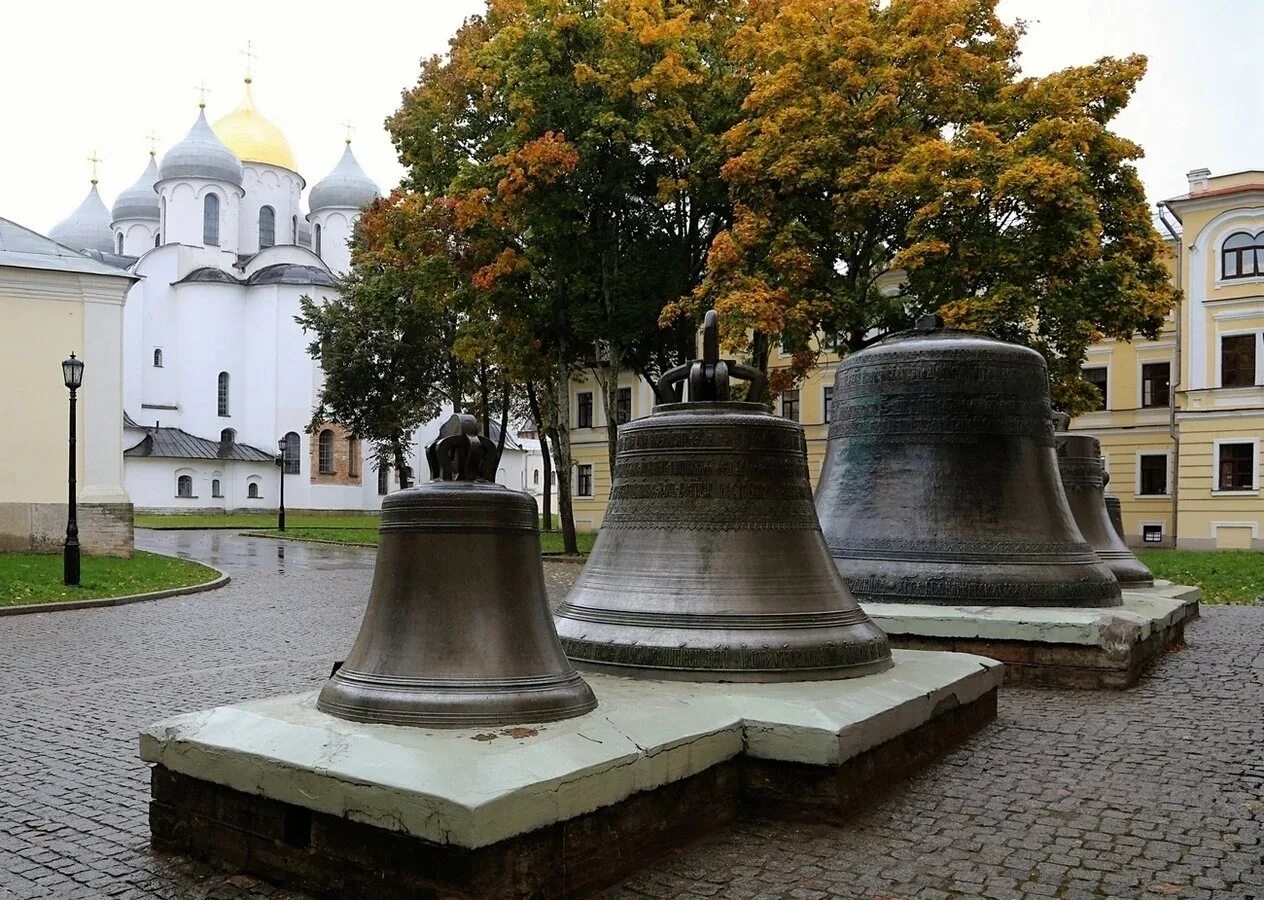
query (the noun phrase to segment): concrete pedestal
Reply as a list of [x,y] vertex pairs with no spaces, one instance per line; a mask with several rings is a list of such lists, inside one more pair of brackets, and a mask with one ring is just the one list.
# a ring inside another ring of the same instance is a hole
[[314,693],[256,701],[181,716],[154,725],[141,734],[141,757],[153,765],[151,823],[154,842],[309,891],[337,896],[573,897],[615,882],[658,854],[727,824],[746,807],[783,815],[835,817],[874,798],[955,745],[994,716],[1002,667],[991,660],[965,654],[898,651],[893,669],[859,679],[758,685],[639,681],[597,674],[585,676],[600,700],[597,711],[576,719],[527,727],[444,731],[346,722],[316,711]]
[[1198,616],[1200,589],[1159,580],[1152,588],[1123,590],[1123,606],[1106,609],[941,606],[914,604],[864,604],[865,611],[888,635],[893,646],[912,649],[957,651],[983,655],[1004,662],[1006,682],[1084,688],[1126,688],[1136,683],[1145,669],[1167,650],[1182,643],[1185,624]]

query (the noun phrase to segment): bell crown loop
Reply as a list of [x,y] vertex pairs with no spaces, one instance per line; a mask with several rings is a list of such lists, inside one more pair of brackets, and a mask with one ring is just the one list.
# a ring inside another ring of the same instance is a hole
[[653,388],[659,404],[679,403],[676,386],[687,380],[689,388],[689,402],[729,402],[731,394],[730,378],[737,378],[749,382],[748,396],[759,397],[763,395],[766,385],[766,377],[760,370],[729,360],[720,360],[719,353],[718,317],[715,310],[708,310],[704,317],[702,358],[680,365],[664,373]]
[[473,415],[454,413],[440,429],[438,438],[425,449],[432,481],[489,482],[494,480],[499,460],[496,444],[479,432],[477,420]]

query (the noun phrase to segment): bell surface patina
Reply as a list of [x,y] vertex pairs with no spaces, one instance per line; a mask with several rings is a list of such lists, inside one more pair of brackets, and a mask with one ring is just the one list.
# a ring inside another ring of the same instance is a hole
[[1152,585],[1154,580],[1151,571],[1133,555],[1117,532],[1111,520],[1103,490],[1108,479],[1105,472],[1098,439],[1088,434],[1060,432],[1055,436],[1057,457],[1063,486],[1073,515],[1085,539],[1124,587],[1142,587]]
[[829,551],[859,602],[1005,606],[1109,607],[1121,604],[1119,584],[1076,527],[1062,487],[1055,455],[1046,363],[1038,352],[981,334],[945,328],[938,316],[926,316],[910,331],[894,334],[846,358],[837,368],[826,457],[815,499]]
[[[581,665],[638,677],[709,681],[793,681],[844,678],[883,670],[893,665],[887,638],[859,608],[828,557],[812,501],[802,426],[772,415],[765,404],[729,400],[729,380],[732,375],[752,381],[751,396],[763,394],[763,374],[720,358],[714,311],[706,315],[703,359],[665,373],[655,390],[660,401],[649,415],[620,427],[611,501],[589,561],[557,614],[557,627],[568,656]],[[690,402],[674,402],[675,385],[688,378]]]
[[[1112,526],[1121,540],[1126,540],[1122,514],[1122,504],[1118,497],[1110,494],[1105,494],[1105,500],[1108,516]],[[1107,472],[1105,484],[1109,484],[1109,475]]]
[[392,494],[383,501],[379,548],[369,603],[357,639],[345,663],[331,676],[318,697],[319,710],[352,721],[435,727],[479,727],[551,721],[584,714],[597,706],[594,695],[563,653],[548,609],[534,499],[493,482],[498,460],[494,443],[478,433],[474,416],[453,415],[427,450],[431,482]]

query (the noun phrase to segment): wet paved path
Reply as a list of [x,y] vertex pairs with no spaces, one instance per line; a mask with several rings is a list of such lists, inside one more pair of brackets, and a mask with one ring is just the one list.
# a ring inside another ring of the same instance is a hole
[[[959,750],[842,828],[752,821],[655,863],[610,897],[844,898],[1049,897],[1090,900],[1143,897],[1264,898],[1264,608],[1211,609],[1189,631],[1187,649],[1169,656],[1136,689],[1118,694],[1007,689],[1002,696],[1000,718]],[[230,571],[234,581],[223,590],[122,607],[10,617],[0,621],[0,898],[295,898],[297,894],[150,850],[147,835],[147,769],[136,757],[138,730],[161,717],[229,702],[315,688],[353,640],[368,592],[373,552],[286,544],[280,559],[275,541],[181,532],[154,538]],[[578,566],[546,565],[552,601],[560,599]],[[147,532],[137,543],[154,547]]]

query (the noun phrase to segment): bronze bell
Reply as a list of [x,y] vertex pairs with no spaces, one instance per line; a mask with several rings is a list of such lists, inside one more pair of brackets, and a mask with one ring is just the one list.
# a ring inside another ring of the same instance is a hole
[[[893,665],[887,638],[861,611],[828,558],[812,500],[802,426],[771,414],[767,404],[730,401],[729,380],[734,376],[751,381],[750,397],[763,394],[762,373],[720,358],[716,315],[712,310],[705,317],[703,359],[667,372],[655,387],[659,402],[649,416],[624,424],[619,432],[613,486],[604,522],[586,567],[557,613],[557,627],[567,654],[578,663],[631,676],[702,681],[791,681],[843,678],[881,671]],[[676,402],[676,385],[688,378],[690,402]]]
[[[1116,533],[1122,541],[1126,541],[1126,538],[1122,514],[1122,506],[1119,498],[1111,494],[1105,494],[1104,498],[1109,520]],[[1106,479],[1105,484],[1109,484],[1109,473],[1105,474]]]
[[896,602],[953,605],[1103,607],[1121,604],[1120,586],[1077,529],[1061,485],[1055,455],[1046,363],[1038,352],[981,334],[945,328],[939,316],[926,316],[910,331],[894,334],[848,357],[837,368],[826,458],[817,489],[817,506],[829,551],[859,602]]
[[1152,585],[1154,580],[1151,571],[1133,555],[1121,538],[1110,519],[1104,496],[1106,479],[1098,439],[1088,434],[1061,432],[1056,435],[1057,458],[1062,481],[1072,513],[1085,539],[1110,569],[1122,587],[1140,587]]
[[563,654],[548,608],[534,499],[493,482],[498,461],[495,444],[480,434],[473,415],[453,415],[426,451],[432,481],[391,494],[383,501],[379,549],[369,603],[356,641],[345,663],[331,676],[318,697],[320,711],[355,721],[434,727],[481,727],[557,720],[585,714],[596,706],[595,696]]

